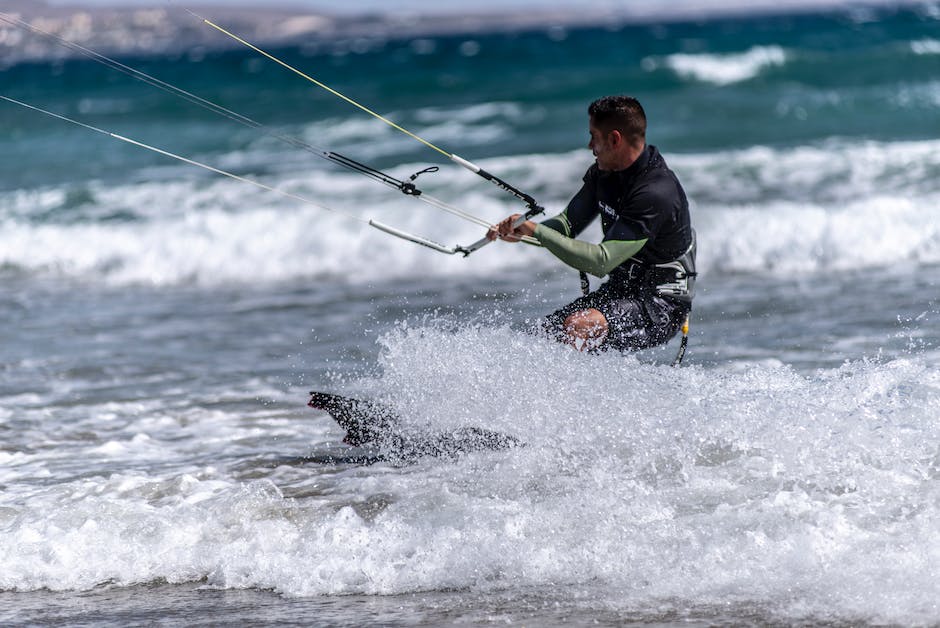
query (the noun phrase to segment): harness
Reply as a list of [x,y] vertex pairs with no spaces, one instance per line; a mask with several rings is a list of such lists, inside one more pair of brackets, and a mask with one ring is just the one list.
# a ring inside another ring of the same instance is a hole
[[661,264],[652,264],[631,257],[622,273],[626,273],[626,282],[628,286],[651,289],[661,296],[664,296],[690,304],[694,296],[695,280],[697,276],[695,263],[696,249],[696,234],[692,228],[692,240],[688,248],[676,259]]
[[[629,288],[640,290],[650,290],[659,295],[688,304],[690,308],[694,295],[695,279],[697,275],[695,263],[697,237],[692,228],[692,242],[683,254],[671,261],[659,264],[652,264],[633,258],[614,271],[619,275],[626,274],[620,281],[624,281]],[[690,314],[689,310],[680,328],[682,334],[678,352],[672,363],[673,368],[681,364],[687,349],[688,341]],[[590,293],[590,284],[586,273],[580,270],[581,289],[585,296]]]
[[[676,259],[661,264],[654,264],[632,257],[611,273],[611,277],[625,284],[628,288],[639,291],[652,291],[659,295],[686,303],[691,304],[695,291],[695,279],[697,275],[695,262],[696,252],[696,233],[692,228],[692,241],[687,249]],[[582,293],[588,295],[589,285],[586,273],[580,272]]]

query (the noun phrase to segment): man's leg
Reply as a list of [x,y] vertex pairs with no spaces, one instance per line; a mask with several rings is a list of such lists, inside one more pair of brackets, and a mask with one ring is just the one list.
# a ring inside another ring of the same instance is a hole
[[648,294],[616,295],[604,289],[605,283],[599,290],[576,300],[546,317],[545,328],[557,340],[583,350],[615,349],[621,351],[629,351],[649,348],[666,342],[676,334],[690,307],[677,302],[668,301],[656,295]]
[[563,324],[563,328],[565,335],[565,342],[582,351],[586,349],[594,349],[600,346],[606,338],[609,331],[608,321],[603,313],[593,307],[575,312],[566,317]]

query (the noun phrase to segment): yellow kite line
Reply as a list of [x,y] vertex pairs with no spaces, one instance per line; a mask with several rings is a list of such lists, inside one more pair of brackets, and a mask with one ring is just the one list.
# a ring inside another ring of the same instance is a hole
[[[245,126],[259,130],[272,137],[335,163],[349,167],[345,162],[335,159],[330,151],[307,143],[296,138],[278,133],[252,119],[129,66],[81,45],[44,30],[12,15],[0,13],[0,21],[19,27],[57,42],[61,45],[111,68],[229,119]],[[485,228],[489,227],[491,223],[432,196],[426,193],[422,193],[414,198]],[[383,177],[382,182],[398,187]]]
[[186,11],[199,20],[249,48],[302,77],[352,105],[382,121],[388,125],[418,141],[448,158],[460,163],[459,158],[417,135],[376,112],[368,108],[300,70],[294,67],[219,25],[189,9],[184,7]]
[[[528,209],[524,218],[530,218],[544,211],[531,195],[525,193],[473,163],[455,154],[450,153],[408,130],[296,68],[204,17],[187,8],[183,9],[206,24],[238,42],[354,106],[448,158],[455,163],[471,171],[517,197],[525,203]],[[482,246],[484,242],[482,240],[478,243]]]

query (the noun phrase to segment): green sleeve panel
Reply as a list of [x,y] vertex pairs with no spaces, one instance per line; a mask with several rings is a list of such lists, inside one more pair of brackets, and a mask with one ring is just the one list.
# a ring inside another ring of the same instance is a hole
[[538,225],[534,233],[535,238],[554,255],[568,265],[580,271],[586,272],[598,277],[603,277],[641,250],[647,241],[647,238],[631,241],[608,240],[596,245],[568,237],[550,227],[543,227],[543,223]]
[[571,226],[567,216],[567,210],[555,216],[542,221],[540,224],[565,236],[570,237],[571,235]]

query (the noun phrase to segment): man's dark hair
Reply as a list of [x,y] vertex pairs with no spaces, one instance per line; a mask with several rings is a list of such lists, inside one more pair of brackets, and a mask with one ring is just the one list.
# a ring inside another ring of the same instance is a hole
[[629,96],[619,95],[599,98],[589,105],[588,111],[592,124],[606,133],[616,129],[629,141],[635,143],[645,140],[647,122],[645,112],[637,99]]

